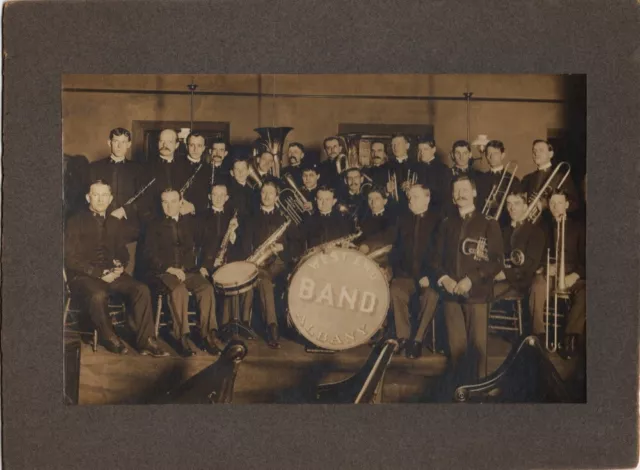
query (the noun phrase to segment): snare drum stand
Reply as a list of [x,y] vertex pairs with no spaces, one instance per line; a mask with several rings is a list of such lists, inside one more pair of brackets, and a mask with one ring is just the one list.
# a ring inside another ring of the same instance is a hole
[[239,298],[240,294],[235,294],[231,295],[231,321],[222,327],[220,334],[225,341],[236,340],[242,338],[249,340],[254,340],[257,336],[255,332],[249,327],[241,323],[239,318],[240,302]]

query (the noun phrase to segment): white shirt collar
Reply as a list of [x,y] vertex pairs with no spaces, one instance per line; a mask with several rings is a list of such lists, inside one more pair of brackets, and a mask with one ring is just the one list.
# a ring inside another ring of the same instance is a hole
[[218,213],[224,213],[224,207],[220,209],[215,207],[216,206],[212,206],[212,208],[213,212]]
[[261,205],[261,209],[263,213],[267,214],[271,214],[274,211],[275,207],[276,206],[274,206],[268,209],[264,207],[266,206]]
[[475,210],[475,205],[471,205],[471,206],[464,208],[460,208],[459,211],[460,216],[463,217],[471,213]]
[[418,217],[424,215],[428,210],[428,208],[423,211],[418,213],[413,213],[414,215]]
[[124,156],[120,158],[116,157],[112,154],[111,153],[110,157],[113,162],[118,163],[124,162],[126,159],[126,157]]
[[200,163],[201,161],[202,160],[198,160],[194,159],[189,155],[187,155],[187,159],[193,163]]
[[173,156],[169,159],[170,158],[165,158],[164,156],[160,155],[160,158],[165,161],[169,163],[172,163],[174,161],[174,157]]
[[179,213],[178,215],[173,216],[169,217],[177,222],[178,222],[179,218]]
[[319,214],[322,216],[329,216],[331,215],[331,211],[327,212],[321,212],[320,210]]
[[427,164],[429,164],[435,160],[436,158],[434,155],[430,160],[426,161],[420,160],[420,163]]
[[504,165],[500,165],[500,166],[495,168],[491,168],[490,171],[493,173],[502,173],[504,169]]
[[539,171],[542,171],[551,168],[552,164],[551,162],[547,162],[547,163],[539,167],[538,168]]
[[382,216],[384,212],[384,207],[382,210],[376,213],[372,213],[374,217],[375,216]]
[[304,189],[308,191],[312,191],[316,189],[318,185],[317,184],[315,185],[311,188],[306,188],[308,187],[304,186]]
[[396,157],[396,160],[400,163],[402,163],[408,159],[408,157],[409,156],[405,155],[401,157]]

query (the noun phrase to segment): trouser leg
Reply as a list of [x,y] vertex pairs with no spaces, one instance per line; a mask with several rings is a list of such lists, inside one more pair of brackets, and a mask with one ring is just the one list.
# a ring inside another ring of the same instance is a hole
[[544,314],[546,298],[546,279],[542,274],[538,274],[534,277],[529,300],[529,308],[532,316],[533,328],[533,334],[537,335],[545,333],[544,320]]
[[582,335],[584,331],[586,323],[586,282],[579,280],[571,287],[571,307],[568,316],[566,330],[566,334]]
[[264,320],[267,325],[277,324],[277,320],[275,303],[274,284],[275,277],[284,269],[284,265],[280,260],[276,259],[268,268],[260,268],[258,276],[259,280],[258,287],[261,302],[262,312]]
[[396,278],[391,281],[390,292],[395,322],[396,333],[397,339],[409,339],[411,326],[410,326],[409,303],[411,296],[415,291],[415,280],[408,278]]
[[447,333],[450,351],[451,368],[457,368],[466,351],[467,345],[467,332],[462,307],[460,303],[452,301],[444,301],[444,312],[447,329]]
[[169,309],[171,313],[173,322],[173,333],[175,338],[179,339],[189,334],[188,313],[188,307],[189,293],[184,283],[180,283],[173,289],[169,292],[168,299]]
[[148,287],[144,284],[134,279],[127,274],[123,274],[117,279],[111,283],[109,289],[114,292],[119,293],[125,296],[130,304],[129,315],[129,322],[136,335],[137,346],[142,345],[150,338],[154,335],[154,318],[150,292]]
[[470,363],[471,378],[475,380],[487,376],[487,342],[488,304],[465,304],[463,308],[465,315],[468,343],[467,347],[468,351],[472,351],[471,356],[472,363]]
[[185,286],[194,294],[198,306],[198,310],[200,317],[201,336],[206,337],[212,329],[218,329],[215,305],[215,296],[213,286],[199,273],[188,273],[185,282]]
[[416,334],[415,340],[419,342],[423,341],[428,326],[432,321],[439,299],[439,294],[433,288],[427,287],[420,290],[420,307],[418,328]]
[[88,312],[93,325],[96,329],[101,338],[112,339],[117,336],[114,330],[108,311],[108,292],[109,284],[99,279],[84,276],[74,279],[70,284],[70,288],[72,295],[76,296],[79,301]]

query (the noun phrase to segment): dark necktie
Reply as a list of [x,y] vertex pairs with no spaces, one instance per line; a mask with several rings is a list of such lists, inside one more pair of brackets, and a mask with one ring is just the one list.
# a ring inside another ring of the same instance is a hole
[[420,225],[422,217],[419,215],[415,216],[414,229],[413,237],[412,254],[412,259],[416,262],[418,254],[418,247],[420,242],[419,239],[420,229]]

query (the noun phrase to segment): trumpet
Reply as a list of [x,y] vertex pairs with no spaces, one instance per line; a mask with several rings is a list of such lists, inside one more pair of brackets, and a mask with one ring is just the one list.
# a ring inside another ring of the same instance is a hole
[[[505,205],[507,197],[513,182],[518,165],[512,162],[506,164],[498,184],[493,186],[487,198],[481,213],[489,220],[499,220]],[[495,208],[495,212],[491,211]]]
[[310,209],[304,209],[304,205],[310,202],[306,199],[297,186],[293,178],[290,174],[286,174],[284,178],[287,182],[296,198],[299,208],[309,213],[313,211]]
[[[544,315],[545,321],[545,346],[548,352],[554,352],[557,350],[558,342],[559,319],[564,317],[568,309],[569,297],[569,292],[566,285],[565,276],[565,231],[566,215],[562,215],[557,224],[557,233],[555,249],[555,256],[551,257],[551,250],[548,249],[547,257],[546,280],[546,302]],[[551,266],[554,262],[556,266],[555,275],[551,275]],[[559,311],[559,305],[563,306],[562,312]],[[551,279],[553,277],[553,287]]]
[[477,238],[479,239],[467,238],[463,241],[461,249],[464,255],[472,255],[475,261],[489,261],[487,242],[487,238],[481,237]]
[[505,268],[508,269],[515,267],[519,267],[523,265],[525,260],[525,256],[523,251],[518,249],[514,249],[509,253],[505,254],[504,263],[503,263]]
[[563,167],[566,167],[566,172],[559,182],[555,187],[556,189],[561,188],[568,177],[570,173],[571,167],[569,163],[565,162],[561,162],[554,170],[540,189],[531,200],[525,212],[522,217],[522,220],[528,220],[535,224],[539,220],[542,210],[538,205],[543,197],[547,199],[550,193],[554,188],[552,186],[553,181],[559,173]]

